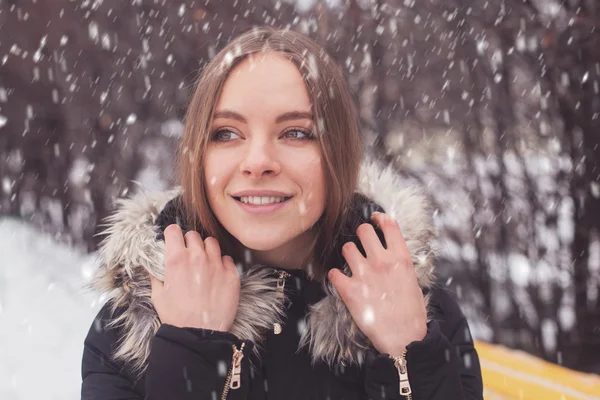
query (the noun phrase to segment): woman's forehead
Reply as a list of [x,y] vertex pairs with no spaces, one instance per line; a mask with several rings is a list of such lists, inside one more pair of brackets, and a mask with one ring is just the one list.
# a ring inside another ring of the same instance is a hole
[[279,115],[290,111],[311,112],[311,100],[300,72],[294,64],[285,58],[272,53],[272,55],[258,60],[245,60],[234,69],[225,82],[216,108],[217,112],[225,109],[242,114],[268,113],[270,115]]

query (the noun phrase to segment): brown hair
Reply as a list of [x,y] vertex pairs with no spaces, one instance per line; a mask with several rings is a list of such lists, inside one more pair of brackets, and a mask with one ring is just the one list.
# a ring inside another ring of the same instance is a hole
[[204,237],[213,236],[219,240],[224,254],[235,254],[231,236],[221,225],[210,208],[205,183],[203,167],[204,155],[209,142],[211,122],[223,86],[230,72],[239,62],[260,52],[277,52],[285,56],[296,65],[302,75],[312,104],[316,134],[320,143],[327,190],[325,211],[319,221],[318,236],[312,260],[316,268],[323,268],[330,258],[337,235],[341,228],[357,184],[360,165],[364,156],[360,139],[358,115],[345,79],[340,69],[321,46],[302,34],[289,30],[279,30],[269,27],[260,27],[251,30],[239,36],[225,46],[206,66],[196,82],[193,95],[186,114],[184,135],[178,155],[180,184],[183,191],[182,199],[187,226],[200,232]]

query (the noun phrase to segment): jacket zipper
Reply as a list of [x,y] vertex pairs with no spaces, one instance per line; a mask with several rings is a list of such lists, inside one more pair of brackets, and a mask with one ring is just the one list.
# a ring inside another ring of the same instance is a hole
[[241,363],[244,356],[243,351],[245,344],[243,342],[239,350],[235,345],[232,345],[233,350],[232,363],[230,368],[226,379],[224,389],[221,398],[222,400],[226,400],[230,389],[235,391],[241,387]]
[[400,395],[408,399],[408,400],[412,400],[412,392],[408,376],[407,362],[406,357],[407,350],[405,349],[400,356],[394,357],[390,355],[390,357],[393,361],[399,375],[399,381]]
[[[285,285],[287,278],[289,278],[290,274],[284,271],[280,271],[279,276],[277,282],[276,294],[278,300],[283,301],[285,297],[284,294]],[[273,328],[274,330],[274,334],[279,335],[282,331],[282,327],[280,323],[275,323]]]

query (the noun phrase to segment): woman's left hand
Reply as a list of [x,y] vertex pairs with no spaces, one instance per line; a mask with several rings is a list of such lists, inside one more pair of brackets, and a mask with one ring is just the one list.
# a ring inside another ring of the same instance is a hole
[[346,305],[356,324],[379,352],[398,357],[411,342],[423,340],[427,332],[427,312],[425,307],[423,294],[418,284],[415,269],[409,252],[398,224],[394,219],[384,213],[374,213],[372,218],[383,231],[387,247],[384,248],[373,227],[366,223],[358,227],[357,234],[366,252],[366,259],[360,252],[354,243],[348,242],[343,246],[342,253],[352,272],[352,277],[348,277],[338,269],[332,269],[328,277]]

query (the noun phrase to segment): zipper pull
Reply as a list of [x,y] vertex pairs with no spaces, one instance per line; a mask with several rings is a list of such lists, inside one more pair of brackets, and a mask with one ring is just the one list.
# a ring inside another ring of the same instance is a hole
[[232,359],[232,369],[231,376],[230,389],[235,390],[239,389],[241,386],[241,363],[244,356],[243,351],[246,343],[242,343],[241,347],[238,351],[234,344],[234,351]]
[[406,356],[407,350],[405,349],[401,356],[396,357],[390,356],[391,359],[394,360],[394,364],[397,370],[399,375],[399,379],[400,395],[411,399],[412,390],[410,384],[408,377],[407,363]]
[[289,276],[289,273],[280,270],[279,275],[277,282],[277,288],[276,293],[277,291],[277,297],[280,301],[284,299],[284,291],[286,280]]
[[[276,295],[278,300],[283,301],[285,297],[284,292],[286,280],[290,275],[290,274],[284,271],[280,271],[279,276],[277,282]],[[279,335],[282,331],[282,327],[280,323],[274,323],[273,330],[275,335]]]

